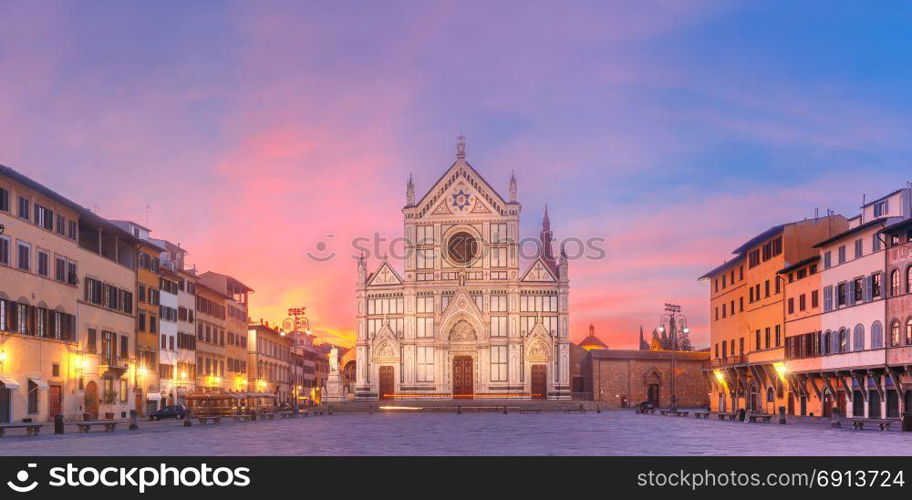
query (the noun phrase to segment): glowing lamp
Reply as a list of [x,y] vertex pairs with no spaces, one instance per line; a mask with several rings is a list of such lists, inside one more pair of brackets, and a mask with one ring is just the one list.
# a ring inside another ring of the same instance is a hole
[[781,380],[784,380],[787,374],[788,370],[784,362],[774,362],[773,366],[777,374]]
[[664,326],[662,326],[660,325],[657,330],[661,333],[665,331]]
[[686,328],[682,328],[684,329],[682,330],[684,334],[688,334],[689,332],[689,328],[685,327]]
[[725,378],[723,373],[719,370],[714,370],[714,375],[716,379],[720,384],[724,384],[725,382]]
[[7,359],[7,354],[4,349],[4,351],[0,351],[0,364],[5,363]]
[[146,368],[142,367],[140,367],[137,372],[140,377],[144,377],[147,373],[147,372]]

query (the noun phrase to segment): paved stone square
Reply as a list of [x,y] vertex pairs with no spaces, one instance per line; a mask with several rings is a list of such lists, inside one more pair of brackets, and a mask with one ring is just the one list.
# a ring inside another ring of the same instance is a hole
[[139,431],[118,430],[113,433],[94,432],[88,435],[71,433],[56,437],[49,425],[39,437],[7,436],[0,438],[0,454],[9,455],[487,455],[912,455],[912,435],[894,431],[832,429],[826,423],[758,424],[634,414],[630,411],[610,411],[601,413],[569,414],[555,412],[534,414],[468,413],[337,413],[331,416],[199,426],[184,428],[179,421],[143,422]]

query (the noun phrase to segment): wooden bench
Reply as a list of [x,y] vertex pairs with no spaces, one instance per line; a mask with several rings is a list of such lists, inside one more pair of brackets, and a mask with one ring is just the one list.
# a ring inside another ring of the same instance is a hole
[[661,416],[667,416],[669,412],[669,410],[666,410],[662,409],[664,410],[659,410]]
[[295,416],[293,412],[291,411],[284,411],[277,413],[283,418],[292,418]]
[[710,416],[710,412],[695,411],[694,414],[695,418],[700,419],[708,419]]
[[275,413],[263,413],[259,415],[268,420],[273,420],[275,416]]
[[196,416],[197,419],[200,425],[205,425],[210,423],[215,424],[220,424],[222,416]]
[[690,412],[688,411],[677,411],[673,413],[675,414],[679,417],[686,417],[688,416]]
[[76,424],[80,432],[84,433],[88,433],[93,426],[103,426],[105,432],[113,432],[116,428],[118,422],[111,420],[100,420],[96,421],[89,421],[77,422]]
[[764,423],[770,423],[772,416],[771,414],[756,414],[752,413],[748,415],[749,422],[754,423],[761,421]]
[[857,418],[846,419],[850,421],[854,430],[862,430],[866,424],[877,425],[881,431],[885,431],[889,429],[892,424],[899,420],[895,419],[879,419]]
[[39,435],[41,427],[45,424],[35,423],[21,423],[17,424],[11,423],[9,424],[4,424],[0,425],[0,437],[3,436],[6,429],[10,429],[25,428],[28,436]]
[[737,418],[738,414],[739,413],[731,413],[721,412],[716,414],[719,420],[725,420],[727,419],[733,421]]
[[233,420],[236,422],[244,421],[248,421],[251,419],[251,415],[247,414],[237,414],[232,416]]

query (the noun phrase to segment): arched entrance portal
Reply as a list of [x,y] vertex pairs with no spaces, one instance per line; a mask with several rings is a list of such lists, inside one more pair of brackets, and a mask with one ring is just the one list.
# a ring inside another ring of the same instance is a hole
[[456,399],[472,399],[474,395],[474,381],[473,358],[470,356],[454,356],[452,369],[453,377],[453,397]]
[[647,401],[657,408],[660,404],[660,395],[661,379],[659,375],[656,371],[649,372],[645,378]]
[[543,364],[536,364],[531,366],[531,391],[533,399],[547,399],[547,366]]
[[84,398],[84,412],[87,416],[89,420],[98,420],[98,394],[96,382],[92,381],[85,385]]

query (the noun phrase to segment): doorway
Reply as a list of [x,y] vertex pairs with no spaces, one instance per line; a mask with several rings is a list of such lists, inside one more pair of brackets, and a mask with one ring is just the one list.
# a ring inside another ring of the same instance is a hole
[[59,385],[49,385],[49,418],[54,419],[58,414],[62,414],[62,387]]
[[531,366],[531,395],[533,399],[547,399],[547,367],[543,364],[537,364]]
[[886,407],[887,414],[887,418],[892,418],[899,417],[899,396],[897,391],[889,388],[886,392],[886,400],[887,404]]
[[470,356],[457,356],[453,358],[453,397],[459,399],[472,399],[474,394],[474,389],[473,358]]
[[1,381],[0,383],[0,423],[11,423],[11,390],[6,387]]
[[865,404],[864,397],[863,393],[859,390],[854,390],[852,398],[852,417],[864,417],[865,409]]
[[379,399],[394,399],[395,395],[395,389],[394,366],[381,366],[379,370]]
[[98,395],[96,382],[92,381],[85,386],[84,403],[84,412],[87,416],[88,420],[98,420]]
[[659,384],[652,383],[647,385],[647,401],[653,405],[654,407],[658,407],[660,403],[660,388]]
[[879,392],[875,390],[869,392],[869,407],[868,418],[881,418],[881,398]]

